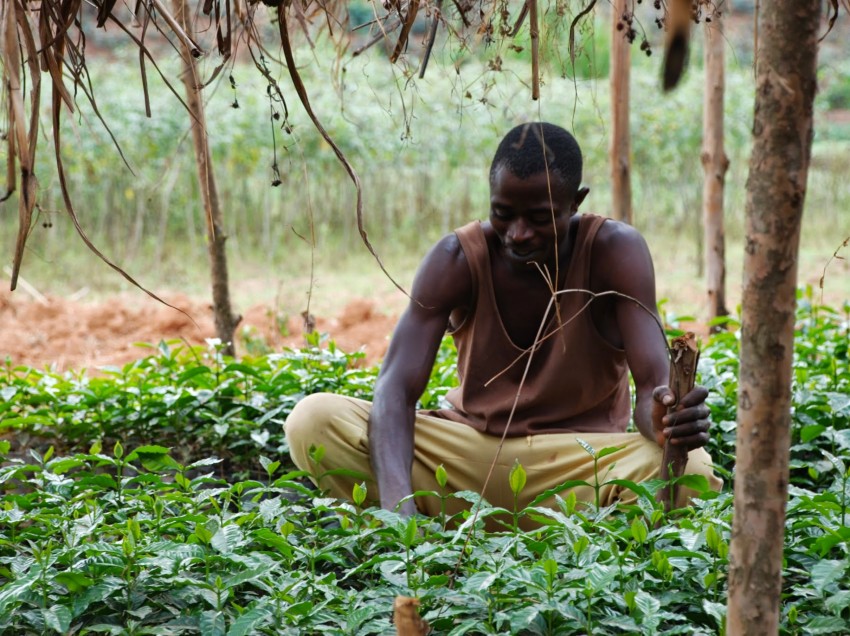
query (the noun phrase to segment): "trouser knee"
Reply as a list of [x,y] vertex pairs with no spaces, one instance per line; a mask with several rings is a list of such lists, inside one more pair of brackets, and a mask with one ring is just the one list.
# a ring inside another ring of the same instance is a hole
[[292,460],[300,469],[305,470],[309,469],[309,449],[315,445],[321,431],[328,426],[332,411],[327,407],[335,396],[331,394],[318,393],[307,396],[297,403],[286,420],[284,425],[286,438]]

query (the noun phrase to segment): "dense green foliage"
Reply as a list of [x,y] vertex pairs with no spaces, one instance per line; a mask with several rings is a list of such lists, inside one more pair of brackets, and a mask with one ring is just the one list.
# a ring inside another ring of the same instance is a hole
[[[289,464],[282,428],[290,408],[302,395],[325,389],[368,398],[376,370],[356,367],[357,356],[316,348],[236,361],[222,359],[214,346],[204,351],[175,350],[163,345],[153,356],[95,378],[7,366],[0,379],[0,449],[6,457],[0,470],[0,632],[12,634],[76,633],[149,634],[390,634],[392,601],[397,594],[416,596],[437,634],[722,633],[732,498],[738,341],[734,329],[714,336],[703,348],[699,379],[712,389],[711,406],[716,425],[710,448],[727,483],[720,495],[710,493],[667,518],[651,496],[659,483],[632,484],[639,501],[618,511],[581,505],[565,490],[556,509],[503,510],[504,531],[487,533],[481,524],[497,511],[482,503],[477,517],[405,519],[386,511],[359,508],[366,494],[356,487],[352,504],[324,498]],[[838,312],[802,301],[799,315],[794,376],[792,471],[786,537],[782,631],[789,634],[846,633],[850,628],[850,403],[850,304]],[[452,347],[445,343],[424,399],[430,407],[454,381]],[[524,515],[539,521],[540,529],[523,533],[515,524]],[[525,483],[519,466],[510,479],[515,492]],[[473,493],[433,493],[437,496],[478,500]]]

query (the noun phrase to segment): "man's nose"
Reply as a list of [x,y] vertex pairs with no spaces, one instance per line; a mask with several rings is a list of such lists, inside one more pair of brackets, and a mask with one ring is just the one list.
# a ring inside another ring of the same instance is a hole
[[529,225],[524,219],[520,217],[515,220],[511,225],[508,231],[508,238],[514,243],[524,243],[531,239],[533,233]]

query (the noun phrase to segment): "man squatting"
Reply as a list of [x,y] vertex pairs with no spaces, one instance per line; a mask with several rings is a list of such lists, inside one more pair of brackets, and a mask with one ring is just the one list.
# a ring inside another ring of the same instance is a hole
[[[539,494],[568,480],[594,481],[593,459],[577,441],[579,437],[596,449],[622,445],[623,449],[599,461],[599,480],[622,479],[638,482],[658,477],[665,440],[690,450],[685,474],[703,474],[716,491],[722,485],[703,446],[708,442],[709,411],[704,402],[708,392],[699,386],[682,398],[672,415],[666,412],[676,399],[668,386],[669,362],[663,334],[646,308],[656,311],[654,267],[644,238],[630,225],[591,214],[576,214],[590,189],[582,186],[582,155],[576,139],[562,127],[540,122],[516,126],[500,142],[490,167],[490,220],[472,222],[439,240],[422,261],[412,286],[411,301],[399,320],[377,380],[373,403],[331,394],[309,395],[297,405],[284,425],[294,463],[303,470],[315,471],[308,454],[312,445],[326,448],[318,471],[344,467],[368,475],[367,492],[386,509],[439,515],[438,497],[408,498],[415,491],[440,491],[434,472],[442,463],[448,476],[447,491],[481,491],[506,426],[509,430],[484,497],[495,506],[514,509],[508,474],[518,459],[528,475],[517,505],[525,507]],[[417,401],[425,389],[442,337],[448,330],[457,347],[459,386],[448,393],[446,409],[416,410]],[[356,478],[328,475],[320,485],[337,498],[350,498]],[[602,487],[600,505],[634,501],[635,493],[614,484]],[[579,500],[594,501],[593,489],[581,486],[574,490]],[[635,406],[631,412],[628,371],[636,384]],[[549,307],[553,287],[560,291],[557,311]],[[450,498],[448,512],[457,512],[465,503]],[[681,488],[677,505],[687,505],[689,493]],[[626,432],[631,413],[637,432]],[[545,324],[540,342],[535,346],[542,320]],[[524,380],[529,354],[533,357]]]

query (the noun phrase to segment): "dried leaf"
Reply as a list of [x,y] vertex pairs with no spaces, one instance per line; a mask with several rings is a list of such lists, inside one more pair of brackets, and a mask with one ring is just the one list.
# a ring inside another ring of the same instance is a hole
[[101,28],[105,26],[106,22],[110,17],[117,0],[103,0],[98,7],[96,22],[97,27]]
[[6,192],[0,199],[0,203],[4,202],[13,194],[16,189],[16,183],[17,179],[16,174],[15,135],[9,134],[7,137],[7,179]]
[[683,74],[687,61],[692,13],[692,0],[669,0],[668,11],[665,25],[667,30],[663,66],[663,89],[667,92],[677,85]]
[[31,113],[29,135],[27,130],[24,106],[24,98],[21,86],[21,70],[19,28],[31,37],[29,25],[17,0],[13,0],[7,4],[3,27],[4,39],[5,77],[8,88],[9,104],[9,126],[15,139],[9,148],[17,151],[17,163],[20,167],[21,181],[21,189],[18,208],[18,229],[13,259],[10,290],[16,289],[25,246],[31,227],[33,210],[35,205],[37,182],[34,172],[34,145],[37,140],[38,114],[38,106],[40,102],[40,76],[37,70],[31,91]]
[[29,146],[25,126],[25,115],[22,90],[20,81],[21,69],[21,63],[19,51],[19,43],[16,14],[17,10],[17,0],[12,0],[7,6],[4,24],[4,53],[6,81],[9,88],[10,114],[10,129],[16,137],[18,156],[22,169],[31,169]]
[[399,636],[424,636],[430,633],[431,629],[429,623],[419,616],[418,608],[420,604],[418,599],[404,596],[397,596],[394,601],[393,606],[393,622],[396,627],[396,634]]
[[285,7],[280,7],[278,13],[278,23],[282,46],[287,67],[295,89],[301,103],[320,135],[331,147],[337,157],[344,167],[355,186],[356,192],[356,216],[358,231],[364,244],[381,269],[395,287],[407,296],[410,297],[406,290],[391,276],[369,240],[364,226],[362,186],[359,176],[342,151],[328,133],[313,111],[307,92],[296,66],[293,53],[287,25]]
[[417,15],[419,7],[419,0],[412,0],[408,5],[408,10],[395,48],[390,58],[391,63],[395,63],[407,44],[409,34]]
[[[65,36],[68,26],[64,26],[66,20],[52,13],[49,3],[44,3],[40,12],[39,29],[40,39],[42,43],[41,56],[43,70],[47,70],[50,74],[53,86],[58,92],[62,100],[73,113],[74,107],[73,100],[65,87],[62,69],[62,62]],[[58,33],[54,34],[52,28],[62,20],[63,27]],[[27,51],[31,56],[35,51],[35,47],[33,42],[32,51]]]
[[824,34],[819,40],[819,42],[823,41],[826,37],[831,31],[838,17],[839,11],[839,4],[838,0],[828,0],[828,3],[832,10],[832,14],[829,18],[828,24],[828,28]]

